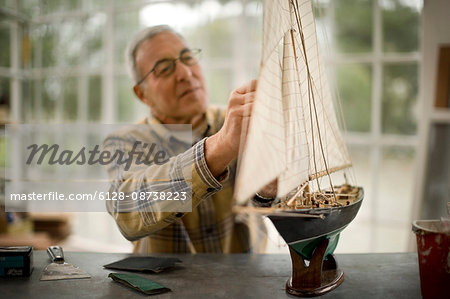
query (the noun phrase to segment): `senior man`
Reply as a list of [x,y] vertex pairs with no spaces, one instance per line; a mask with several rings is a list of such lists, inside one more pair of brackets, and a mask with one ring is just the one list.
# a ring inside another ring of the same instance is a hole
[[[250,117],[256,88],[256,81],[252,81],[230,93],[227,110],[208,106],[208,94],[202,71],[197,58],[199,51],[189,47],[183,37],[166,25],[145,28],[132,40],[127,49],[127,60],[130,72],[135,83],[133,89],[135,94],[150,110],[150,115],[139,123],[150,127],[144,130],[131,126],[114,133],[105,140],[104,148],[112,152],[119,149],[125,152],[132,150],[138,139],[141,144],[156,144],[170,155],[165,163],[149,165],[135,165],[129,169],[119,164],[107,165],[112,182],[111,191],[128,193],[167,190],[175,192],[189,189],[188,196],[193,208],[191,212],[155,210],[156,205],[132,202],[130,198],[120,201],[110,201],[107,205],[108,211],[114,218],[122,234],[129,240],[134,241],[134,251],[142,253],[163,252],[199,253],[206,252],[236,253],[251,251],[249,231],[245,221],[239,221],[232,211],[233,203],[232,199],[235,170],[244,119]],[[262,190],[253,200],[254,204],[264,206],[272,204],[276,189],[272,183]],[[173,124],[187,124],[192,126],[192,143],[183,147],[188,142],[166,127]],[[265,231],[261,221],[259,230]]]

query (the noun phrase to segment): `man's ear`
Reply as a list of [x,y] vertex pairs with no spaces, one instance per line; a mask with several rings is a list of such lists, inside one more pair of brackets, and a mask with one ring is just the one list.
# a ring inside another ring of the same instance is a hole
[[141,102],[150,107],[152,106],[152,104],[151,100],[147,97],[149,95],[144,92],[142,87],[139,85],[134,85],[133,88],[135,95],[139,98]]
[[146,103],[143,91],[142,90],[139,85],[135,84],[133,87],[133,90],[135,94],[142,102]]

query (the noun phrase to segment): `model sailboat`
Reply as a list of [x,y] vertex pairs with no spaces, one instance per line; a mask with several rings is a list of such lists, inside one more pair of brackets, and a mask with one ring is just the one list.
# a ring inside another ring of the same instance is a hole
[[[343,274],[338,268],[332,254],[337,244],[340,232],[351,222],[358,212],[363,196],[362,188],[354,187],[349,185],[333,186],[332,173],[347,169],[352,165],[339,128],[324,67],[320,58],[315,21],[310,0],[269,0],[264,2],[263,25],[263,45],[261,65],[255,102],[244,148],[241,157],[235,188],[235,196],[238,202],[244,202],[273,180],[278,179],[277,197],[282,201],[276,206],[268,209],[266,213],[289,246],[293,263],[293,277],[287,284],[287,291],[292,294],[309,296],[321,294],[334,288],[342,282]],[[308,268],[305,264],[305,260],[312,262]],[[310,274],[315,271],[320,274]]]

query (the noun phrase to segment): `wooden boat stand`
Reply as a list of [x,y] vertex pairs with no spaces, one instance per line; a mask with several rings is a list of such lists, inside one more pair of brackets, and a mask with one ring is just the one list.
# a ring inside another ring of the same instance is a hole
[[337,263],[333,255],[329,254],[325,260],[325,254],[329,241],[328,239],[324,239],[316,248],[308,266],[305,259],[289,246],[292,263],[292,276],[286,283],[286,291],[288,294],[300,297],[310,297],[323,295],[339,286],[344,280],[344,272],[338,268]]

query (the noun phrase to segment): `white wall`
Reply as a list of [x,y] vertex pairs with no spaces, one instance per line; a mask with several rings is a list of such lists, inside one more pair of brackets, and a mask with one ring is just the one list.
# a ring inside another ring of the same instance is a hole
[[440,44],[450,44],[450,0],[425,0],[423,10],[423,37],[422,41],[423,49],[423,68],[422,72],[423,76],[421,81],[423,89],[422,95],[424,98],[424,102],[428,111],[431,108],[434,101],[435,93],[435,85],[437,72],[438,50]]
[[[450,123],[450,110],[442,114],[435,111],[434,107],[438,60],[439,46],[445,44],[450,45],[450,0],[424,0],[422,26],[422,51],[423,59],[420,82],[421,96],[423,100],[422,114],[421,121],[419,125],[419,141],[420,143],[418,155],[418,170],[416,180],[417,181],[415,190],[416,196],[416,201],[412,213],[412,218],[416,219],[420,218],[420,212],[422,205],[424,190],[425,176],[427,168],[427,148],[429,135],[430,125],[435,122],[438,115],[440,115],[440,122]],[[415,248],[412,241],[410,249]]]

